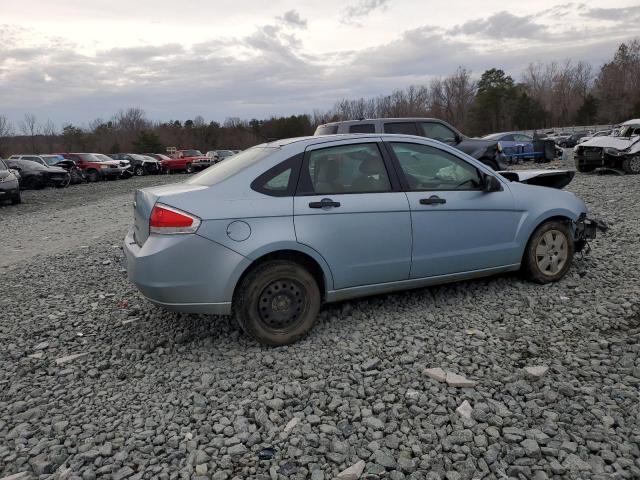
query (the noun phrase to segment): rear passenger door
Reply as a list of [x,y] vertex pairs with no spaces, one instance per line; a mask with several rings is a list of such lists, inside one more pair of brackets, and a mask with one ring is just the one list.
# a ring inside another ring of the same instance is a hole
[[402,191],[388,159],[383,156],[381,144],[376,138],[363,141],[351,140],[337,143],[313,145],[307,148],[300,173],[294,204],[294,222],[297,241],[312,248],[321,254],[330,266],[334,282],[333,288],[337,289],[404,280],[409,278],[411,254],[411,222],[407,197]]

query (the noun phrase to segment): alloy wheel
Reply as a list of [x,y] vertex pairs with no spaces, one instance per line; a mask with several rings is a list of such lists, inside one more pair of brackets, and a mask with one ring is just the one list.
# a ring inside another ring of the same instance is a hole
[[539,240],[535,252],[536,263],[539,269],[544,275],[553,276],[562,270],[568,258],[568,240],[564,233],[558,230],[548,230]]

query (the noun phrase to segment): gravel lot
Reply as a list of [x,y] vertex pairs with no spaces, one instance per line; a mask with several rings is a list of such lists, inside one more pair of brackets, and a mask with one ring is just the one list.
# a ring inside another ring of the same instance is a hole
[[[592,243],[592,254],[577,259],[567,278],[558,284],[539,287],[511,275],[326,306],[314,331],[297,345],[265,349],[246,337],[230,319],[171,314],[149,305],[126,280],[120,243],[130,220],[133,189],[173,181],[177,177],[151,177],[25,193],[25,205],[0,207],[0,274],[3,280],[0,305],[0,477],[25,472],[15,478],[95,479],[206,478],[306,479],[358,478],[339,473],[354,464],[365,479],[525,479],[640,478],[640,242],[640,184],[638,176],[578,175],[568,188],[584,198],[594,215],[608,220],[612,230]],[[476,383],[460,389],[438,379],[440,372],[424,373],[425,368],[442,368]]]

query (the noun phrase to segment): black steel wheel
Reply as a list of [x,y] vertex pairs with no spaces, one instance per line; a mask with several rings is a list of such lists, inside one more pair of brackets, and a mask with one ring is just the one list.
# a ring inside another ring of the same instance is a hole
[[234,298],[234,316],[243,330],[261,343],[273,346],[286,345],[296,341],[307,333],[314,325],[321,303],[320,291],[315,279],[307,269],[295,262],[284,260],[273,260],[259,265],[249,272],[240,285]]

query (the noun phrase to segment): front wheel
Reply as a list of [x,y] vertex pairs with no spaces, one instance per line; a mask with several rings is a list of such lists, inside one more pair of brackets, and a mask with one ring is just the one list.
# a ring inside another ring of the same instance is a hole
[[564,277],[571,265],[575,249],[571,228],[567,222],[551,220],[538,227],[529,240],[523,257],[523,272],[529,280],[542,284],[558,281]]
[[93,169],[87,171],[87,180],[92,183],[98,181],[100,177],[98,171]]
[[625,159],[622,164],[623,169],[626,173],[631,174],[640,174],[640,154],[630,158]]
[[194,169],[192,165],[193,164],[187,164],[186,168],[186,172],[189,174],[190,174],[194,173]]
[[134,175],[138,176],[142,176],[145,175],[145,169],[140,165],[136,165],[134,169]]
[[244,331],[262,344],[276,346],[291,344],[306,334],[314,326],[321,302],[320,290],[313,276],[302,266],[294,262],[283,260],[273,260],[258,266],[245,277],[235,295],[233,308],[235,318]]
[[13,198],[12,196],[11,203],[13,205],[21,204],[22,203],[21,194],[19,190]]

